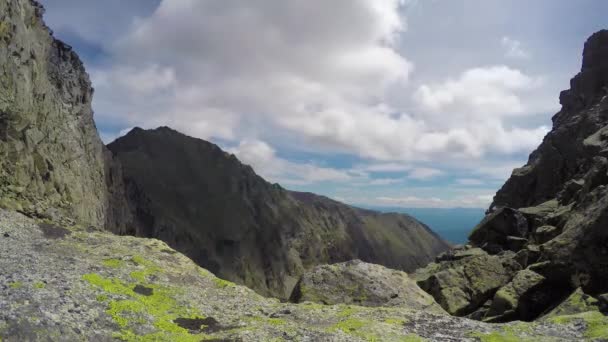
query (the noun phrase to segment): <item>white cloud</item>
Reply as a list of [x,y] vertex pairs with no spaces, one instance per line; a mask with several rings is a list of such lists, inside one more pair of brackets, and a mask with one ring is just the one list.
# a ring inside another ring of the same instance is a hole
[[404,180],[403,179],[395,178],[380,178],[376,179],[370,180],[368,184],[374,186],[382,186],[398,184],[403,182]]
[[277,144],[287,136],[312,150],[352,154],[369,159],[391,162],[425,160],[436,158],[478,158],[489,152],[510,153],[529,149],[538,143],[544,131],[505,127],[500,119],[505,114],[526,114],[526,109],[517,93],[532,88],[536,79],[504,66],[472,69],[464,72],[460,78],[439,84],[423,84],[415,94],[420,108],[414,113],[405,113],[388,94],[398,90],[405,93],[413,65],[397,47],[398,38],[406,29],[405,19],[399,11],[402,0],[337,0],[330,2],[320,0],[275,2],[265,0],[205,1],[183,0],[163,0],[152,16],[137,21],[124,38],[111,45],[113,63],[94,69],[93,78],[96,86],[95,109],[102,119],[128,126],[152,127],[167,125],[199,138],[220,138],[235,142],[246,140],[262,140]]
[[409,172],[408,177],[413,179],[420,180],[428,180],[443,174],[444,173],[440,170],[431,168],[415,168]]
[[393,206],[407,208],[454,208],[458,207],[467,208],[487,208],[492,201],[494,194],[484,194],[482,195],[476,195],[459,197],[454,199],[443,199],[436,197],[420,197],[416,196],[396,197],[379,197],[375,198],[374,205],[385,206]]
[[501,41],[502,46],[505,50],[505,56],[510,58],[521,59],[526,59],[530,58],[530,53],[524,50],[521,42],[508,36],[504,36]]
[[469,186],[474,186],[483,185],[484,183],[485,182],[480,179],[465,178],[461,179],[456,179],[456,183],[460,185]]
[[253,167],[256,172],[269,181],[289,185],[303,185],[324,182],[345,182],[357,179],[359,175],[342,170],[317,166],[311,163],[295,163],[281,158],[276,155],[276,151],[266,143],[261,141],[242,141],[239,146],[228,150],[231,153],[235,154],[240,161]]
[[421,109],[444,116],[453,115],[478,117],[484,115],[492,117],[525,113],[525,107],[518,93],[532,89],[540,85],[540,81],[517,70],[506,66],[492,66],[481,68],[475,68],[464,71],[457,79],[449,79],[442,83],[433,85],[422,85],[415,94],[415,100],[421,105]]

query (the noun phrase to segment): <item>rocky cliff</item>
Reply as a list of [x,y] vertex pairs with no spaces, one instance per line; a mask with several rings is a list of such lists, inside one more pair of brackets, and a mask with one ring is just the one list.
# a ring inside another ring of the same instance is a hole
[[158,238],[187,255],[199,264],[226,279],[246,285],[264,294],[287,299],[303,271],[315,265],[358,259],[376,263],[403,270],[411,271],[428,263],[439,253],[447,249],[448,245],[421,223],[406,215],[385,214],[354,208],[329,199],[311,194],[290,192],[257,176],[253,170],[213,144],[186,136],[168,128],[161,128],[154,130],[136,129],[108,146],[122,164],[127,196],[135,221],[124,234]]
[[[560,98],[562,109],[553,118],[553,128],[536,151],[532,153],[526,166],[514,171],[511,177],[497,194],[487,216],[471,233],[469,247],[440,256],[437,263],[418,272],[419,284],[430,293],[451,313],[490,321],[531,320],[547,313],[578,289],[585,295],[599,297],[608,291],[608,170],[608,30],[593,34],[585,44],[581,72],[572,79],[570,89],[562,92]],[[472,263],[478,263],[481,267],[471,268]]]
[[122,188],[113,184],[111,172],[118,172],[119,167],[111,163],[111,157],[99,138],[93,119],[91,104],[93,91],[87,74],[79,58],[69,46],[53,38],[50,31],[42,21],[43,8],[34,1],[4,0],[0,2],[0,206],[17,209],[35,216],[73,220],[102,227],[106,225],[116,225],[122,212],[110,209],[110,198]]

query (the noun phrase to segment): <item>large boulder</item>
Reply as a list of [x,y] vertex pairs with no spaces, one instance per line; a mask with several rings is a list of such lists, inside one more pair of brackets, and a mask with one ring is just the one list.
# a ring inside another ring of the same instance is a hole
[[596,298],[584,293],[582,289],[578,288],[565,300],[555,308],[541,318],[545,320],[561,316],[565,316],[588,312],[594,311],[598,311],[600,307],[600,302]]
[[490,307],[485,317],[485,320],[495,322],[512,320],[516,318],[528,320],[536,316],[531,306],[534,304],[533,299],[534,292],[542,285],[546,278],[541,275],[530,270],[526,269],[517,273],[511,282],[497,291],[493,299]]
[[415,277],[419,286],[432,295],[439,304],[450,314],[462,316],[472,313],[492,297],[499,288],[507,284],[521,267],[514,259],[505,256],[491,255],[484,253],[457,260],[431,264],[424,268],[417,271]]
[[425,292],[404,272],[393,270],[377,265],[366,263],[358,260],[331,265],[325,265],[319,266],[304,274],[291,295],[291,301],[298,303],[309,301],[328,305],[341,304],[353,304],[370,307],[389,306],[397,306],[440,313],[444,312],[431,296]]
[[528,223],[523,214],[516,210],[509,208],[502,208],[485,217],[482,221],[470,234],[469,239],[474,245],[481,247],[490,253],[494,254],[504,250],[508,250],[519,251],[523,246],[520,240],[528,236],[529,230]]

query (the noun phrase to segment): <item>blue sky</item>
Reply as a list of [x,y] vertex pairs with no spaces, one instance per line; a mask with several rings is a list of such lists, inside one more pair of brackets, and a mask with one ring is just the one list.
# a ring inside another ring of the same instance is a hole
[[583,43],[590,34],[604,27],[608,5],[605,1],[391,0],[311,0],[305,1],[225,0],[44,0],[47,24],[82,56],[95,86],[94,111],[102,137],[107,143],[136,126],[152,128],[165,124],[188,134],[214,142],[233,153],[267,179],[290,189],[315,192],[354,204],[399,207],[485,207],[514,167],[522,166],[550,128],[552,115],[559,110],[558,96],[579,69]]

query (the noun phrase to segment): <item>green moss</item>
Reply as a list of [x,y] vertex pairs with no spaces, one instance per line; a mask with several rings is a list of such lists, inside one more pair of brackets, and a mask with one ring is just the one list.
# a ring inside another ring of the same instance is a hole
[[108,300],[108,296],[103,294],[96,296],[96,300],[100,302],[106,302],[104,301]]
[[383,321],[386,323],[392,325],[403,325],[408,322],[407,321],[403,319],[392,318],[388,318]]
[[573,315],[553,317],[548,321],[558,324],[569,324],[577,322],[582,322],[586,325],[585,337],[591,339],[608,339],[608,318],[601,313],[596,311],[594,312],[587,312]]
[[401,341],[406,342],[422,342],[426,341],[425,339],[417,335],[411,334],[406,336],[405,336],[403,340]]
[[517,324],[508,326],[504,326],[501,331],[495,331],[490,333],[486,333],[474,332],[468,335],[478,338],[482,342],[524,342],[528,341],[530,342],[539,340],[537,338],[522,336],[522,334],[531,333],[532,331],[531,325],[526,323]]
[[131,261],[136,265],[141,267],[141,269],[134,271],[130,273],[131,278],[140,282],[146,282],[149,276],[157,274],[162,272],[162,269],[152,262],[144,259],[144,258],[138,255],[136,255],[131,258]]
[[213,280],[217,287],[220,288],[232,287],[236,285],[235,284],[229,281],[228,281],[215,277]]
[[4,198],[0,198],[0,208],[7,210],[9,210],[22,211],[23,209],[22,205],[17,201],[16,200],[11,198],[3,197]]
[[119,259],[107,259],[102,262],[104,266],[112,268],[119,268],[124,266],[124,261]]
[[8,284],[9,287],[13,289],[18,289],[23,287],[23,283],[19,281],[15,282],[12,282]]
[[[86,274],[82,278],[92,285],[101,289],[105,293],[97,296],[97,300],[107,301],[108,295],[119,296],[128,299],[109,300],[107,312],[121,329],[120,333],[114,337],[127,341],[200,341],[205,335],[193,335],[173,321],[178,318],[203,318],[192,309],[179,305],[175,299],[176,289],[150,284],[145,285],[154,289],[153,294],[149,296],[139,295],[133,291],[134,285],[126,283],[118,279],[112,278],[105,278],[98,274]],[[130,328],[132,324],[141,324],[150,320],[158,332],[142,336],[135,335]]]
[[337,313],[338,317],[349,317],[356,313],[357,311],[353,307],[347,306],[346,306]]
[[1,39],[5,38],[8,34],[9,30],[9,26],[6,22],[2,21],[0,21],[0,39]]
[[34,284],[34,288],[39,289],[44,289],[46,286],[47,285],[43,282],[37,282]]
[[367,324],[363,321],[358,319],[348,319],[339,322],[334,325],[330,330],[340,330],[344,332],[349,333],[355,332],[362,328]]

